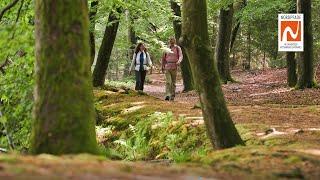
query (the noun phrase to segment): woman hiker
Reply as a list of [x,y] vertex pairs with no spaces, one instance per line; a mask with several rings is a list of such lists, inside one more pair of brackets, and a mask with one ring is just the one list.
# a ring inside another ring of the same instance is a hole
[[136,83],[135,90],[139,91],[143,91],[144,87],[145,78],[148,70],[152,67],[152,61],[151,61],[149,53],[148,54],[147,49],[143,43],[138,43],[138,44],[133,55],[133,57],[131,65],[129,70],[129,74],[131,74],[131,72],[133,69],[133,67],[135,71]]

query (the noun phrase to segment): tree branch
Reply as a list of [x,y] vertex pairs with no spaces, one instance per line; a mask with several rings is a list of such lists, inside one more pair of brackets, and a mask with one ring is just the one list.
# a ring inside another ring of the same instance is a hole
[[18,22],[21,12],[24,2],[24,0],[22,0],[21,3],[21,4],[18,10],[17,15],[15,22],[16,24]]
[[9,10],[16,5],[19,1],[20,0],[13,0],[12,2],[5,7],[0,11],[0,23],[2,19],[2,18],[6,12],[7,11]]
[[[231,41],[229,49],[230,51],[231,52],[233,48],[234,44],[235,43],[237,34],[240,28],[241,23],[241,19],[239,18],[237,18],[236,21],[237,22],[236,25],[232,31],[231,37]],[[240,11],[244,9],[247,5],[247,0],[243,0],[242,3],[241,8],[240,6]]]
[[[22,0],[21,3],[21,4],[18,10],[17,15],[14,26],[15,27],[19,20],[21,12],[22,9],[24,4],[24,0]],[[14,39],[16,30],[16,27],[13,31],[11,39]]]
[[237,19],[237,23],[233,30],[232,31],[231,38],[230,49],[230,53],[232,51],[236,38],[238,32],[240,28],[240,24],[241,24],[239,19]]

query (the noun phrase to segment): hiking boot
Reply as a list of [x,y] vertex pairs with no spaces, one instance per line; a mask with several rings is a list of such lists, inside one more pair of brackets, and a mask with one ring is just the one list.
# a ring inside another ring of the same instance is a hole
[[169,95],[168,97],[167,95],[165,98],[166,101],[169,101],[170,99]]

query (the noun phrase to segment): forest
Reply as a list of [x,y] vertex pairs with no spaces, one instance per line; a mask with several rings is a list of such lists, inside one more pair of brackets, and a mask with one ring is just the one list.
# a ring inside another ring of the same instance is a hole
[[[0,179],[240,179],[320,179],[320,0],[73,0],[0,0]],[[280,41],[286,43],[302,41],[303,50],[282,51]],[[296,14],[303,19],[303,23],[291,20],[281,24],[279,14]],[[290,30],[282,32],[286,25]]]

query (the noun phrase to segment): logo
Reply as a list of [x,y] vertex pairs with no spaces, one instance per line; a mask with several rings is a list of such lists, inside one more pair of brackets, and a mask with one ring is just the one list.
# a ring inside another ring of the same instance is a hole
[[279,33],[278,34],[278,40],[279,48],[278,46],[279,51],[295,52],[299,52],[303,51],[303,14],[280,14],[279,13],[278,18],[279,23],[278,28]]
[[301,41],[301,22],[299,21],[282,21],[281,24],[281,40],[285,42],[300,41]]

